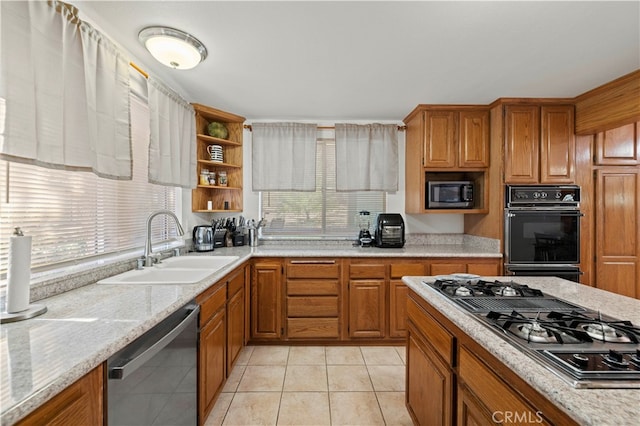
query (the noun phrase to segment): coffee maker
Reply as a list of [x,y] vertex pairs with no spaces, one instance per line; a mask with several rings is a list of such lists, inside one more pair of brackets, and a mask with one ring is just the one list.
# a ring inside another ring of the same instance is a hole
[[371,247],[372,245],[373,239],[369,230],[370,226],[370,212],[364,210],[360,211],[356,219],[360,230],[359,229],[358,241],[359,245],[363,247]]

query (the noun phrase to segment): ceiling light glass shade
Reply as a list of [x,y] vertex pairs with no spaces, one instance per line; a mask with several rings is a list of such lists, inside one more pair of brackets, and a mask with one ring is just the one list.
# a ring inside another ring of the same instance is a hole
[[184,70],[193,68],[207,57],[207,51],[205,47],[199,40],[187,33],[176,29],[165,27],[147,27],[140,31],[138,36],[140,41],[157,61],[171,68]]

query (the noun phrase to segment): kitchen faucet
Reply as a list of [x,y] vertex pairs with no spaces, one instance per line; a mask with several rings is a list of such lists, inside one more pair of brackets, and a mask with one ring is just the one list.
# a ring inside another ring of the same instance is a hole
[[151,223],[154,217],[161,215],[167,215],[173,218],[176,228],[178,235],[182,236],[184,235],[184,231],[176,215],[172,212],[168,210],[159,210],[151,213],[148,217],[146,223],[146,230],[145,247],[143,256],[144,266],[147,267],[151,266],[155,263],[155,259],[153,255],[152,249],[151,238]]

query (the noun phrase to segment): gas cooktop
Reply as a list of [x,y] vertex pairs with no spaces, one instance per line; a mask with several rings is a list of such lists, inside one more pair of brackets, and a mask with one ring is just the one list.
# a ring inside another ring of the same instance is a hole
[[424,282],[469,312],[478,320],[520,350],[540,362],[551,371],[576,388],[640,388],[640,328],[629,321],[619,320],[558,298],[552,297],[539,290],[511,281],[487,281],[477,278],[440,277],[432,281]]

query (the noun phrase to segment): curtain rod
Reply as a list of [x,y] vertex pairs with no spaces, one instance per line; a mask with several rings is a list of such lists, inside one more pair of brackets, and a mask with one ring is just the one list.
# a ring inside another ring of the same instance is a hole
[[135,69],[137,71],[144,77],[148,79],[149,75],[149,74],[140,68],[139,66],[132,62],[130,62],[129,65]]
[[[317,129],[320,130],[335,130],[335,126],[317,126]],[[406,126],[397,126],[398,131],[404,131],[406,130]],[[247,130],[252,131],[252,126],[247,124],[246,123],[243,127],[246,129],[249,129]]]

